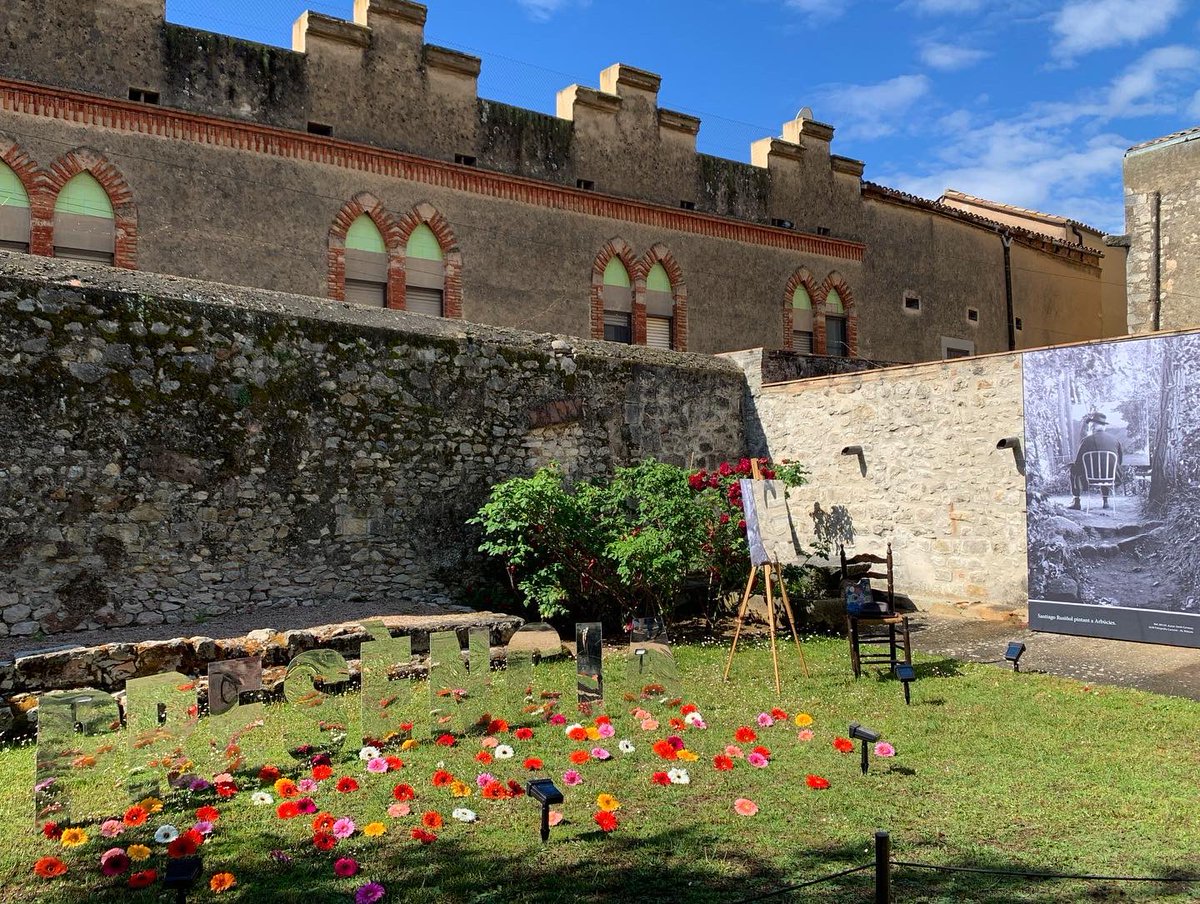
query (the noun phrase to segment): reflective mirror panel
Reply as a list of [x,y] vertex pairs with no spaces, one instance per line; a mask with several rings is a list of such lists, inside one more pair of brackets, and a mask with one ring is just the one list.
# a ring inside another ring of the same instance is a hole
[[[491,692],[490,629],[484,627],[470,628],[468,639],[468,671],[466,679],[466,693],[459,702],[459,730],[464,733],[476,731],[484,734],[493,716],[494,702]],[[502,715],[497,711],[496,716]]]
[[361,711],[363,743],[380,748],[398,746],[413,737],[415,724],[423,721],[426,706],[422,703],[414,705],[411,671],[412,659],[411,638],[407,636],[393,638],[381,620],[364,624],[375,640],[361,644],[361,676],[362,680]]
[[459,718],[458,707],[468,692],[468,666],[463,656],[456,631],[431,633],[430,640],[429,690],[430,697],[431,733],[435,737],[444,733],[453,733],[457,731]]
[[182,774],[187,762],[183,747],[199,723],[195,680],[176,672],[167,672],[158,675],[128,680],[126,684],[126,715],[129,762],[128,788],[131,798],[136,801],[148,797],[161,797],[164,792],[163,779],[168,781]]
[[262,702],[262,661],[259,656],[210,663],[208,669],[208,716],[201,724],[201,731],[209,741],[209,749],[216,762],[211,763],[214,773],[237,771],[246,760],[247,746],[253,732],[262,726],[264,709]]
[[98,690],[86,689],[77,691],[57,691],[39,697],[34,795],[36,828],[40,829],[47,822],[64,824],[95,820],[111,813],[113,802],[113,779],[124,774],[127,751],[119,741],[121,723],[118,703],[112,695]]
[[631,630],[630,643],[653,641],[667,642],[667,635],[665,623],[661,617],[653,616],[645,618],[634,618],[631,622]]
[[625,696],[627,700],[646,702],[669,702],[680,698],[682,690],[680,676],[672,653],[665,643],[650,641],[631,644],[625,659]]
[[601,623],[578,623],[576,627],[577,659],[577,686],[579,710],[587,714],[600,713],[603,709],[602,636]]
[[562,691],[536,679],[540,671],[533,666],[542,659],[558,657],[563,654],[563,642],[554,627],[543,623],[524,625],[513,635],[507,647],[506,682],[506,711],[510,720],[517,719],[520,713],[520,721],[535,721],[546,718],[557,709]]
[[290,662],[284,684],[284,697],[291,711],[284,720],[285,727],[284,738],[292,757],[303,760],[317,753],[337,753],[345,743],[349,724],[347,698],[344,692],[349,679],[349,668],[345,659],[337,651],[323,649],[303,652]]

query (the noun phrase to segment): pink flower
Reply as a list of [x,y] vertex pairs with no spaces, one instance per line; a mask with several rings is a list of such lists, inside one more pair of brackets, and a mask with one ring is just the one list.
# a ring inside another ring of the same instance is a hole
[[756,752],[751,752],[746,758],[747,762],[752,766],[756,768],[765,768],[768,764],[768,759],[760,753]]
[[563,822],[564,816],[562,812],[552,810],[549,814],[549,824],[551,827],[556,826]]
[[651,713],[641,708],[637,708],[633,710],[632,714],[635,719],[640,720],[651,718]]
[[342,817],[335,821],[332,830],[332,834],[339,839],[346,839],[353,835],[356,830],[356,826],[353,820],[348,817]]
[[677,751],[680,750],[685,749],[685,744],[681,737],[673,735],[666,739],[668,744]]
[[887,742],[881,741],[874,746],[874,752],[877,757],[886,758],[895,757],[895,750],[893,746]]
[[567,770],[563,775],[563,780],[566,785],[571,786],[575,786],[581,784],[583,780],[581,774],[575,770]]
[[767,728],[772,726],[775,720],[766,712],[762,712],[757,717],[757,725],[761,728]]
[[387,808],[387,814],[392,818],[401,818],[407,816],[411,813],[411,806],[407,803],[394,803]]
[[498,739],[492,736],[486,736],[481,741],[481,746],[485,749],[495,749],[499,744]]
[[310,794],[317,790],[319,786],[318,782],[310,778],[299,779],[297,783],[297,788],[300,793],[305,794]]
[[757,804],[751,800],[744,798],[739,798],[734,801],[733,807],[736,813],[742,816],[752,816],[756,815],[759,809]]
[[335,861],[334,866],[334,871],[337,876],[345,878],[354,876],[359,870],[359,866],[353,858],[349,857],[342,857]]
[[611,723],[604,722],[606,723],[600,723],[597,727],[600,738],[611,738],[615,733],[615,729]]
[[130,865],[130,859],[122,848],[112,848],[102,854],[100,860],[100,867],[103,875],[110,877],[119,875],[127,870]]
[[564,715],[560,713],[554,713],[549,720],[549,724],[557,726],[566,724],[566,719]]
[[296,802],[299,813],[308,814],[317,813],[318,807],[311,797],[299,798]]
[[800,741],[811,741],[814,737],[814,732],[810,729],[801,729],[797,734],[797,739]]
[[641,721],[640,727],[646,731],[655,731],[659,726],[658,721],[652,718],[647,718]]
[[744,758],[744,752],[738,745],[728,745],[725,749],[725,754],[732,758]]
[[214,825],[211,821],[199,821],[191,828],[195,831],[202,835],[207,836],[213,832]]
[[478,775],[476,781],[477,785],[480,789],[497,780],[494,775],[485,772]]
[[101,834],[107,838],[112,838],[121,834],[124,830],[124,825],[121,820],[111,819],[103,822],[100,828]]
[[602,761],[609,759],[611,756],[610,752],[606,749],[599,747],[591,749],[591,755],[594,759]]
[[385,758],[377,757],[368,761],[367,766],[367,770],[372,773],[379,774],[386,773],[389,767]]

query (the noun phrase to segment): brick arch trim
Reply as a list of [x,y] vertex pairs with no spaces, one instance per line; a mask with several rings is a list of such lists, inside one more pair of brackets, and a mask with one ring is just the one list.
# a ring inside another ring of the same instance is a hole
[[448,220],[431,203],[423,202],[414,207],[398,220],[399,238],[399,263],[401,275],[397,303],[392,303],[389,296],[389,306],[401,309],[405,308],[403,271],[405,264],[407,242],[418,226],[427,225],[434,234],[442,251],[445,274],[443,293],[443,316],[450,318],[463,318],[462,270],[463,264],[458,240]]
[[679,351],[687,351],[687,316],[688,294],[682,269],[667,247],[661,243],[656,243],[640,259],[635,277],[634,328],[634,342],[643,346],[646,342],[645,317],[645,303],[646,281],[649,272],[656,263],[661,263],[666,271],[672,288],[673,306],[673,325],[672,348]]
[[[404,279],[403,272],[403,244],[400,240],[400,228],[395,219],[375,196],[367,192],[360,192],[344,205],[335,216],[328,235],[328,265],[327,296],[333,300],[344,301],[346,270],[345,242],[349,231],[354,222],[364,214],[370,217],[383,237],[388,259],[387,293],[388,307],[402,307]],[[393,303],[398,297],[399,305]]]
[[121,171],[101,153],[91,148],[81,147],[67,152],[52,163],[45,176],[45,188],[39,210],[35,212],[36,228],[45,230],[45,235],[39,235],[39,245],[45,240],[47,250],[35,253],[53,254],[53,220],[54,208],[61,190],[76,175],[86,172],[93,176],[106,192],[113,207],[115,232],[114,266],[120,268],[137,269],[138,220],[132,190]]
[[603,281],[605,269],[614,258],[621,260],[629,275],[632,287],[636,286],[638,263],[636,256],[631,246],[619,237],[613,237],[604,243],[594,261],[592,268],[590,294],[590,334],[593,339],[604,340],[604,314]]
[[782,314],[784,337],[783,347],[787,350],[793,350],[793,332],[794,328],[793,297],[796,290],[802,286],[806,289],[814,306],[814,351],[816,347],[815,324],[818,289],[815,278],[811,272],[806,267],[800,267],[792,274],[785,287],[782,302]]
[[836,289],[846,311],[846,334],[850,355],[858,356],[857,328],[858,318],[855,299],[853,291],[842,275],[836,271],[832,271],[826,277],[814,297],[814,344],[818,346],[819,353],[828,355],[825,319],[825,304],[829,292]]

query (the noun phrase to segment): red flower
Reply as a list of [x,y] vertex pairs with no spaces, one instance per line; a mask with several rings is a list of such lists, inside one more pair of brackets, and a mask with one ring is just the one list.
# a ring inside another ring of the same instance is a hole
[[411,831],[411,836],[414,840],[418,840],[423,844],[429,844],[437,840],[437,835],[422,828],[418,827],[414,827]]
[[329,813],[322,812],[315,817],[312,823],[313,833],[326,833],[331,831],[336,819]]
[[721,462],[718,468],[718,471],[721,476],[727,477],[733,474],[734,470],[732,466],[727,462]]
[[415,723],[410,722],[402,722],[399,727],[401,732],[412,732]]
[[336,790],[340,793],[350,793],[358,790],[359,786],[357,782],[354,778],[347,776],[343,776],[337,781]]
[[695,704],[689,703],[681,706],[680,711],[681,715],[685,716],[690,714],[690,713],[698,711],[698,708]]
[[745,519],[739,519],[738,524],[738,529],[744,532],[747,526]]
[[732,483],[727,492],[727,498],[730,505],[736,505],[740,504],[741,498],[741,493],[740,484],[736,483]]
[[603,714],[596,717],[594,721],[597,726],[603,724],[611,724],[611,717]]
[[167,849],[168,855],[173,858],[188,857],[194,855],[199,848],[199,844],[189,831],[189,832],[179,836],[168,844]]
[[746,726],[740,726],[735,732],[734,736],[736,741],[740,743],[748,743],[756,740],[758,735],[750,728]]
[[677,759],[677,752],[675,747],[666,740],[660,740],[655,742],[652,748],[654,753],[664,760],[673,760]]
[[432,785],[435,787],[441,787],[450,785],[455,781],[453,774],[443,769],[438,769],[434,774],[432,778]]
[[333,773],[331,766],[327,765],[319,764],[312,767],[312,773],[313,779],[319,781],[327,779],[331,777]]
[[443,825],[443,819],[437,811],[428,811],[423,814],[421,819],[422,823],[426,828],[433,829],[440,829]]
[[514,737],[519,740],[529,740],[533,738],[534,734],[532,728],[526,727],[522,727],[514,730]]
[[56,822],[48,822],[43,825],[42,830],[43,835],[48,839],[56,841],[60,839],[63,831],[61,827]]
[[508,723],[502,719],[492,719],[488,725],[487,730],[487,734],[506,733],[509,729]]
[[482,764],[486,765],[492,763],[494,758],[493,758],[492,754],[485,750],[482,750],[475,755],[475,759]]
[[201,821],[214,822],[218,821],[220,816],[219,812],[215,807],[209,806],[202,806],[196,810],[196,818]]
[[762,745],[760,745],[753,748],[752,753],[758,753],[768,760],[771,758],[771,753],[770,749]]
[[325,851],[332,850],[337,843],[337,838],[330,833],[322,831],[314,834],[313,840],[313,844],[318,850]]
[[482,795],[485,799],[498,800],[508,798],[512,796],[504,784],[497,780],[493,780],[485,785],[482,790]]
[[713,766],[719,771],[728,771],[733,769],[734,765],[732,759],[725,755],[718,755],[713,758]]
[[672,717],[669,721],[670,727],[676,730],[682,731],[686,729],[686,723],[683,719],[676,717]]
[[821,790],[828,789],[830,785],[829,781],[822,777],[811,774],[806,775],[806,782],[809,788],[816,790]]
[[399,757],[393,755],[389,755],[385,757],[389,770],[395,770],[403,768],[405,764]]
[[587,730],[580,726],[574,726],[567,733],[568,738],[573,741],[582,741],[587,739]]
[[653,773],[650,780],[652,784],[665,786],[669,786],[671,783],[667,772],[658,771]]
[[131,827],[141,826],[145,823],[148,815],[147,810],[139,805],[129,807],[123,816],[123,821],[124,825]]
[[128,886],[132,889],[143,889],[148,887],[158,880],[157,874],[155,870],[151,869],[132,873],[128,880]]
[[415,799],[415,791],[410,785],[402,783],[395,786],[392,793],[395,800],[403,802]]
[[507,783],[507,785],[510,795],[514,797],[518,797],[523,796],[525,792],[523,787],[519,782],[510,779]]
[[617,818],[613,813],[604,811],[599,811],[594,814],[593,819],[603,832],[607,833],[612,831],[617,828],[618,824]]
[[836,737],[833,742],[833,747],[840,752],[845,753],[852,751],[855,748],[853,742],[848,739],[840,737]]
[[771,710],[771,717],[777,721],[782,721],[788,719],[788,713],[777,707]]
[[265,784],[272,784],[281,777],[280,769],[272,765],[265,765],[259,770],[258,777],[261,782]]
[[291,819],[297,817],[300,813],[299,806],[296,801],[288,800],[281,803],[277,806],[277,817],[281,819]]
[[730,516],[728,512],[721,512],[719,518],[719,523],[722,525],[728,524],[731,520]]
[[540,759],[535,757],[531,757],[524,760],[523,765],[524,768],[530,771],[535,771],[543,769],[543,761]]
[[706,472],[702,470],[689,476],[688,479],[689,485],[692,490],[698,491],[704,488],[707,478]]
[[237,785],[232,782],[219,783],[215,786],[218,796],[224,798],[229,798],[235,796],[238,791]]
[[447,747],[451,747],[455,746],[457,740],[454,735],[446,733],[441,735],[437,738],[435,743],[439,746]]
[[64,874],[67,872],[67,865],[57,857],[49,856],[45,856],[38,859],[35,864],[33,870],[40,878],[55,878]]

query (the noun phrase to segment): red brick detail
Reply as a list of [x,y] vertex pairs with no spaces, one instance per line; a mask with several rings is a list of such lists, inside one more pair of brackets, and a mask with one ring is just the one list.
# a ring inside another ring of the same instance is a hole
[[645,301],[646,281],[649,272],[656,263],[661,263],[666,271],[671,285],[673,301],[672,348],[678,351],[687,351],[687,289],[683,277],[683,271],[665,245],[656,242],[639,261],[635,284],[634,325],[635,344],[646,345]]
[[258,153],[280,158],[295,159],[553,209],[628,222],[665,231],[680,232],[844,260],[862,261],[865,244],[808,234],[713,215],[587,192],[511,175],[470,168],[398,152],[280,128],[143,105],[0,78],[0,110],[107,129]]
[[29,241],[30,253],[44,255],[53,253],[49,242],[52,227],[46,226],[44,212],[44,175],[28,152],[16,142],[0,133],[0,158],[16,175],[29,198],[31,227]]
[[606,242],[602,247],[593,264],[590,293],[590,319],[591,339],[604,340],[604,272],[611,260],[615,257],[622,261],[633,285],[637,271],[637,261],[632,248],[622,238],[614,237]]
[[463,315],[463,287],[462,276],[463,262],[458,242],[448,220],[429,203],[420,203],[398,221],[400,243],[399,254],[400,281],[398,303],[393,303],[389,287],[389,307],[400,309],[405,308],[404,289],[404,269],[406,261],[406,245],[414,230],[421,224],[427,225],[434,234],[443,253],[444,275],[443,300],[443,317],[461,319]]
[[813,352],[816,353],[815,323],[816,319],[815,301],[817,294],[814,275],[806,268],[802,267],[796,270],[786,285],[783,300],[783,319],[784,341],[782,348],[793,352],[794,330],[793,298],[797,289],[803,285],[814,305],[814,331]]
[[840,297],[846,313],[846,335],[850,356],[854,357],[858,356],[858,340],[857,333],[858,317],[853,292],[839,272],[833,270],[826,278],[813,297],[814,305],[814,352],[821,354],[827,354],[825,315],[825,302],[830,291],[836,289]]
[[403,307],[404,274],[403,263],[403,243],[400,238],[400,228],[392,216],[375,196],[366,192],[360,192],[344,205],[335,217],[328,236],[328,266],[327,295],[332,300],[345,301],[345,241],[352,224],[363,214],[368,215],[382,234],[388,258],[388,282],[387,291],[388,307]]
[[42,207],[39,211],[38,227],[43,226],[43,214],[49,229],[49,253],[53,254],[53,212],[59,194],[64,186],[78,174],[86,172],[92,175],[106,192],[114,210],[115,240],[114,267],[136,270],[138,233],[137,212],[131,189],[121,172],[100,152],[90,148],[83,147],[69,151],[52,163],[46,175]]

